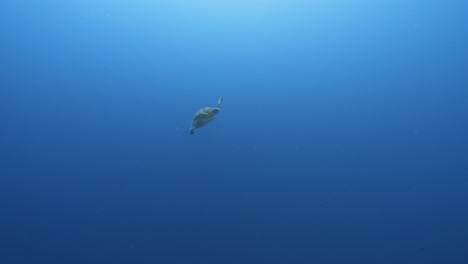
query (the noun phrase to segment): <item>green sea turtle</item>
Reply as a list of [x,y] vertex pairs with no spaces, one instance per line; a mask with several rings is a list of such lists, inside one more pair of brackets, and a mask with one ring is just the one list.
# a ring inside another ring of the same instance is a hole
[[210,107],[206,107],[201,109],[197,111],[193,117],[192,122],[190,128],[190,134],[194,134],[194,130],[203,126],[212,121],[219,112],[220,110],[220,105],[223,99],[224,98],[220,97],[217,104],[214,108]]

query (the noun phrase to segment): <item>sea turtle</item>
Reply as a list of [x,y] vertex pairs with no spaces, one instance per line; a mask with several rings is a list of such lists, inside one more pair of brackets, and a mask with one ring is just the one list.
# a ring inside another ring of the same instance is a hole
[[194,130],[201,127],[205,125],[214,119],[215,116],[219,113],[220,109],[220,105],[223,99],[224,98],[220,97],[217,104],[214,108],[210,107],[206,107],[201,109],[197,111],[193,117],[192,122],[190,128],[190,134],[194,134]]

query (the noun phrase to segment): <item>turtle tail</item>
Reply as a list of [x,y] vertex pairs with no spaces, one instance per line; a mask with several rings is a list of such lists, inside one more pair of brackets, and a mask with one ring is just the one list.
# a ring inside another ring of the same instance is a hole
[[216,106],[216,108],[219,108],[223,99],[224,98],[220,97]]
[[194,129],[190,129],[190,134],[193,135],[194,133]]

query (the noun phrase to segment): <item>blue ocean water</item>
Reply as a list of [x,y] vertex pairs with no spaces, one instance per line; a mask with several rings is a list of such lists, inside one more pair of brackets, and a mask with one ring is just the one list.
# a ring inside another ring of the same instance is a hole
[[[389,263],[468,263],[468,2],[464,0],[363,0],[267,1],[263,0],[177,1],[122,0],[18,1],[7,0],[1,3],[2,48],[0,52],[1,182],[2,211],[0,217],[1,263]],[[214,106],[221,95],[224,99],[216,119],[190,136],[189,127],[193,114],[202,107]]]

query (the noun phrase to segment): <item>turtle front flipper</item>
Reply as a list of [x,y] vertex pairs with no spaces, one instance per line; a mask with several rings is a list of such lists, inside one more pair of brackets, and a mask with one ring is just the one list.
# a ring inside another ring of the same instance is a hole
[[219,108],[221,103],[223,99],[224,98],[220,97],[216,106],[216,108]]
[[190,134],[194,134],[194,130],[203,126],[208,122],[209,122],[209,116],[207,113],[198,111],[196,114],[193,118],[189,131],[190,131]]

